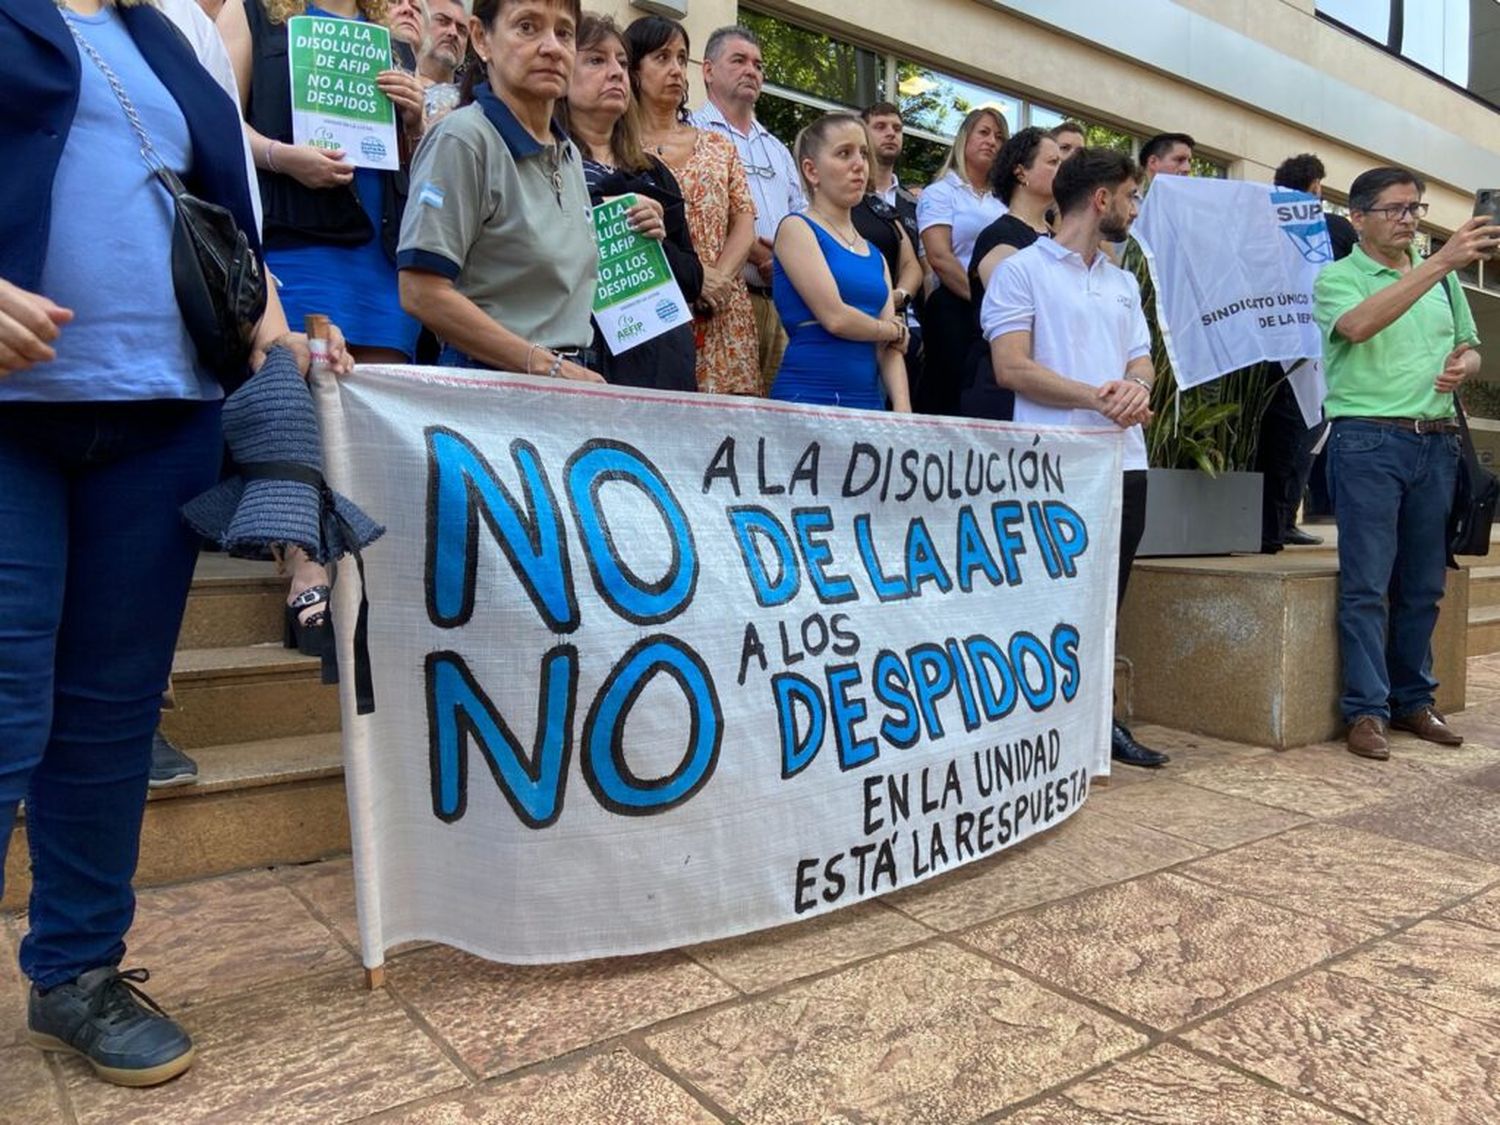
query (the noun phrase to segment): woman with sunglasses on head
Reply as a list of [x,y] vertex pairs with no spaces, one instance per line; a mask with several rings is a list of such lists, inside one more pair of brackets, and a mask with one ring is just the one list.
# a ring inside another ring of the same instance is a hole
[[969,112],[960,126],[936,181],[925,189],[918,201],[918,223],[928,264],[939,282],[927,302],[922,327],[926,359],[918,412],[957,415],[967,353],[974,315],[967,272],[974,243],[981,231],[1004,212],[1004,206],[991,190],[988,176],[996,155],[1010,133],[998,109],[986,107]]
[[437,123],[419,151],[412,171],[412,200],[403,221],[398,261],[402,304],[444,343],[442,363],[600,383],[591,316],[598,261],[589,193],[579,153],[553,119],[573,73],[580,8],[577,0],[477,0],[473,9],[472,46],[480,64],[466,78],[472,100]]
[[688,226],[705,274],[698,304],[696,373],[699,389],[711,393],[759,395],[759,364],[754,315],[742,272],[755,239],[754,206],[742,164],[732,143],[722,136],[692,127],[686,111],[689,40],[685,29],[674,21],[655,15],[635,20],[625,31],[633,91],[641,111],[642,142],[648,152],[661,158],[679,180],[686,202]]
[[1000,263],[1018,251],[1051,234],[1049,219],[1053,208],[1052,181],[1063,159],[1060,147],[1048,133],[1036,126],[1019,131],[1002,146],[991,168],[991,187],[1008,211],[980,232],[971,252],[969,274],[972,307],[975,313],[966,361],[966,381],[961,403],[963,416],[1009,421],[1013,416],[1014,394],[995,382],[989,343],[984,339],[978,316],[989,279]]
[[904,319],[895,313],[890,275],[882,254],[855,230],[850,210],[864,198],[869,176],[870,146],[864,123],[854,115],[839,113],[824,116],[800,131],[793,152],[809,203],[805,211],[787,216],[778,227],[773,256],[773,297],[790,339],[770,395],[777,400],[882,410],[888,400],[895,412],[911,411],[902,352],[908,336]]
[[[660,241],[675,279],[690,304],[700,296],[704,271],[691,242],[681,190],[674,176],[660,160],[642,150],[637,110],[629,86],[629,57],[620,30],[611,18],[584,12],[578,31],[576,61],[566,100],[559,104],[559,119],[581,152],[585,176],[595,207],[613,197],[634,193],[639,201],[626,213],[636,233]],[[595,340],[605,377],[614,384],[684,391],[697,391],[695,336],[691,322],[686,321],[664,333],[615,355],[610,353],[597,330]]]

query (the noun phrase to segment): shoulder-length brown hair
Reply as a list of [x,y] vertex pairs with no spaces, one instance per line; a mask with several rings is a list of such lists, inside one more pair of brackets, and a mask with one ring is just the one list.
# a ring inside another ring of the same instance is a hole
[[[585,11],[579,21],[576,38],[576,51],[580,56],[586,51],[596,49],[612,40],[620,45],[627,55],[626,110],[616,121],[610,137],[610,147],[616,167],[631,171],[646,171],[651,163],[642,146],[638,110],[630,75],[630,50],[623,33],[610,16]],[[557,103],[557,118],[566,133],[573,134],[571,106],[565,97]]]

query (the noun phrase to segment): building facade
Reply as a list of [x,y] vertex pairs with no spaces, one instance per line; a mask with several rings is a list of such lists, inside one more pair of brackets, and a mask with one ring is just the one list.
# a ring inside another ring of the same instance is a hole
[[[809,0],[608,0],[597,5],[625,23],[648,10],[681,17],[692,35],[695,59],[712,28],[738,21],[753,27],[766,43],[767,83],[761,117],[784,138],[820,111],[888,100],[903,106],[910,133],[907,178],[922,179],[967,109],[987,103],[1001,108],[1012,128],[1076,118],[1091,126],[1091,141],[1128,148],[1157,131],[1187,131],[1199,141],[1199,174],[1267,181],[1282,159],[1298,152],[1315,151],[1326,164],[1328,197],[1336,204],[1359,171],[1384,162],[1412,167],[1429,182],[1426,235],[1438,241],[1471,214],[1474,189],[1500,186],[1500,3],[1495,0]],[[1500,261],[1465,278],[1482,334],[1500,347],[1500,267]]]

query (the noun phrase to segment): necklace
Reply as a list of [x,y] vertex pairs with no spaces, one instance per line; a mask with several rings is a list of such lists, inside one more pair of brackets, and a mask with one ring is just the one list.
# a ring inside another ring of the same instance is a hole
[[644,134],[642,138],[643,147],[655,152],[657,156],[665,156],[668,143],[676,130],[676,126],[669,126],[666,130],[653,139]]
[[854,250],[859,241],[859,236],[857,230],[853,228],[852,220],[850,224],[850,234],[846,235],[833,223],[832,219],[815,206],[809,208],[823,220],[822,224],[832,233],[850,250]]

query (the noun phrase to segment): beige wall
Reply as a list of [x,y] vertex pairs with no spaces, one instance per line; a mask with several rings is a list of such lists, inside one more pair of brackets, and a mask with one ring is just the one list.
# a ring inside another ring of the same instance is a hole
[[[1317,151],[1329,169],[1329,187],[1344,190],[1358,172],[1378,162],[1411,163],[1411,154],[1366,152],[1257,111],[1106,50],[978,0],[809,0],[757,0],[756,6],[784,12],[788,17],[1067,109],[1139,131],[1180,130],[1193,134],[1205,150],[1230,161],[1232,176],[1268,181],[1275,166],[1288,154]],[[1500,115],[1414,69],[1314,18],[1312,0],[1173,0],[1178,4],[1417,116],[1493,150],[1500,149]],[[1432,225],[1449,230],[1470,213],[1470,191],[1478,185],[1431,184]],[[689,0],[688,26],[697,58],[709,30],[735,19],[736,0]],[[626,22],[642,13],[621,0],[598,4]],[[1128,19],[1129,0],[1113,0],[1109,7]]]

